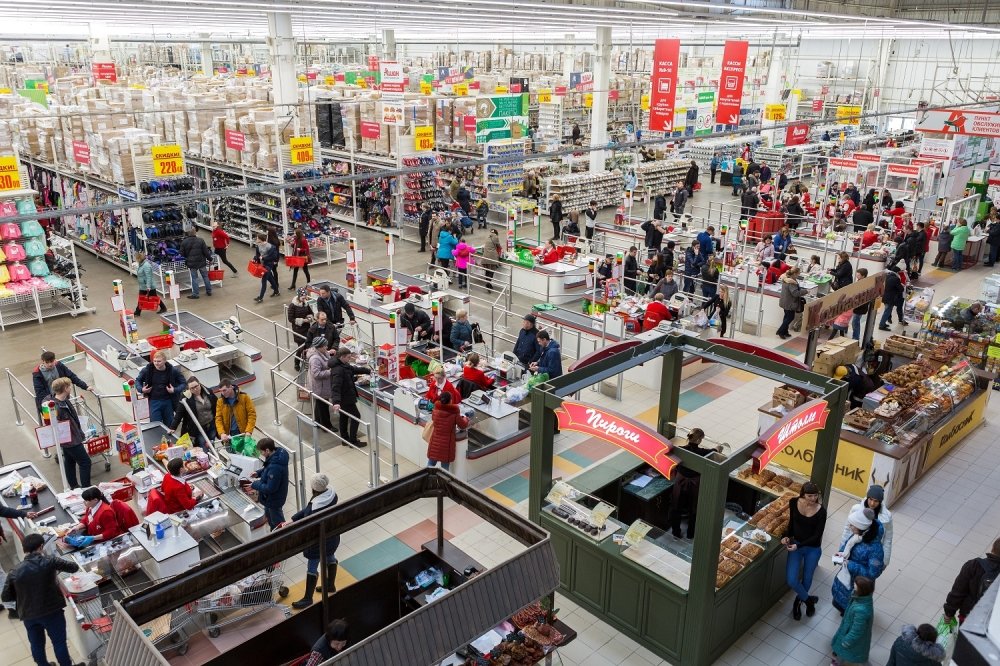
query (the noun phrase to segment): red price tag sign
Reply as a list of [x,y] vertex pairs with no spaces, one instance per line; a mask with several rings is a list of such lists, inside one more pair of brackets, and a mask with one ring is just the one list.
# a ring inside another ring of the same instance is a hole
[[313,141],[311,137],[292,137],[290,141],[291,163],[294,165],[311,164],[314,162]]
[[418,151],[429,151],[434,149],[434,130],[433,126],[418,126],[414,128],[414,135],[415,149]]
[[180,146],[176,144],[169,145],[153,146],[151,150],[154,176],[160,177],[167,176],[179,176],[185,173],[183,153]]

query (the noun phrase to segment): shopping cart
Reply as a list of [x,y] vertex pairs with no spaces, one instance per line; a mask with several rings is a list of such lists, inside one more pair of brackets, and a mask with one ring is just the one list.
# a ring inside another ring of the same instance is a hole
[[111,434],[103,418],[103,410],[99,408],[96,410],[87,403],[83,395],[76,395],[71,398],[71,403],[80,417],[85,436],[84,444],[90,457],[94,459],[103,459],[105,472],[111,470]]
[[288,596],[289,590],[283,583],[283,574],[280,564],[275,564],[245,578],[232,585],[227,586],[197,601],[197,612],[206,616],[209,636],[213,638],[220,636],[222,627],[240,622],[256,614],[271,608],[280,608],[288,619],[291,615],[291,610],[288,606],[278,603],[277,599],[283,599]]

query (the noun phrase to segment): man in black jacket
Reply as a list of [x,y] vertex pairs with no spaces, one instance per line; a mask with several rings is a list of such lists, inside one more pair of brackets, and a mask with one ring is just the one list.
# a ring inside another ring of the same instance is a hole
[[66,377],[76,386],[84,390],[91,391],[93,389],[63,363],[57,360],[54,352],[46,351],[41,354],[41,361],[32,374],[33,389],[35,396],[36,407],[40,415],[42,401],[46,396],[50,395],[52,382],[61,377]]
[[356,323],[355,315],[349,304],[339,291],[333,290],[327,285],[324,285],[319,288],[319,297],[317,300],[317,312],[323,311],[327,313],[327,320],[340,329],[344,324],[344,318],[343,313],[346,311],[349,320],[352,325]]
[[26,629],[33,658],[37,664],[47,665],[45,633],[53,643],[53,651],[60,666],[73,666],[69,653],[66,636],[65,598],[60,589],[57,579],[57,572],[75,573],[80,567],[71,561],[49,556],[43,554],[44,538],[38,534],[28,534],[22,541],[22,548],[26,558],[8,575],[0,597],[4,602],[16,602],[18,613]]
[[943,606],[945,618],[950,622],[958,615],[959,620],[963,621],[989,586],[988,582],[995,581],[1000,573],[1000,539],[996,539],[993,544],[991,551],[982,558],[974,558],[965,562],[956,578]]
[[[370,368],[351,365],[353,353],[349,347],[339,347],[336,357],[330,364],[331,396],[330,400],[334,410],[339,413],[339,434],[346,441],[342,441],[342,446],[350,444],[356,447],[364,447],[367,443],[360,442],[357,435],[359,426],[360,414],[357,406],[358,394],[355,382],[357,376],[369,374]],[[349,419],[348,414],[354,417]]]
[[536,317],[532,314],[526,314],[523,319],[522,329],[518,333],[518,337],[514,346],[513,353],[525,368],[530,364],[538,360],[541,353],[541,349],[538,343],[537,338]]
[[412,303],[406,303],[399,319],[399,326],[405,328],[410,332],[412,340],[426,340],[430,339],[434,332],[434,327],[430,317],[426,312],[418,308]]
[[204,282],[207,296],[212,296],[212,285],[208,278],[208,266],[211,256],[211,252],[204,240],[196,235],[196,231],[193,227],[187,231],[179,249],[190,272],[192,287],[192,294],[187,297],[193,299],[199,299],[199,275]]

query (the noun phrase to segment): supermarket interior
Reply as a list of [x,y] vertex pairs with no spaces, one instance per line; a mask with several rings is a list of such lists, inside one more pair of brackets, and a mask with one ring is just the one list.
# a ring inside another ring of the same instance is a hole
[[996,82],[1000,11],[987,1],[781,2],[440,0],[436,2],[10,0],[0,37],[0,419],[10,429],[0,443],[0,652],[9,666],[362,665],[366,666],[995,665],[1000,644],[1000,436],[989,425],[1000,409],[1000,270],[1000,91]]

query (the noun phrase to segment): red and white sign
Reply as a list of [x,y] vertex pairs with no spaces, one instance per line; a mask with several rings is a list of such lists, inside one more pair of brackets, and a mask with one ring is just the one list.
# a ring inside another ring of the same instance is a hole
[[993,113],[959,110],[952,110],[944,109],[926,111],[915,127],[917,131],[996,137],[1000,137],[1000,113]]
[[824,100],[817,98],[812,100],[812,111],[822,111],[824,107]]
[[858,161],[853,159],[837,158],[830,158],[829,163],[831,168],[848,169],[852,169],[856,170],[858,166]]
[[921,167],[913,165],[889,164],[887,167],[887,173],[891,175],[913,177],[919,176]]
[[864,153],[856,152],[852,156],[857,162],[874,163],[876,164],[881,163],[881,156],[877,154]]
[[101,63],[95,62],[91,64],[93,78],[97,81],[108,81],[113,83],[117,82],[117,75],[115,63]]
[[225,145],[229,148],[235,150],[242,151],[245,149],[246,141],[246,137],[244,133],[232,130],[225,130]]
[[406,78],[404,75],[402,65],[394,61],[381,61],[379,64],[379,70],[381,78],[380,87],[383,97],[388,96],[392,96],[401,97],[405,91],[406,85]]
[[748,42],[726,40],[723,57],[721,76],[719,84],[718,104],[716,112],[716,123],[727,125],[738,125],[743,92],[743,88],[748,50]]
[[72,143],[73,157],[75,162],[82,165],[88,165],[91,163],[90,150],[89,145],[84,141],[80,141],[74,140]]
[[372,139],[379,139],[381,135],[381,127],[378,122],[366,121],[360,121],[360,134],[363,138]]
[[653,131],[662,131],[669,132],[673,131],[677,82],[680,51],[680,39],[659,39],[655,41],[652,68],[649,119],[649,129]]
[[556,86],[553,93],[557,96],[565,96],[567,93],[567,86]]
[[810,126],[806,123],[795,123],[787,126],[786,131],[785,143],[786,147],[801,145],[807,143],[810,133]]
[[465,115],[463,118],[463,127],[467,133],[475,133],[477,126],[477,117],[474,115]]
[[827,400],[818,399],[806,403],[791,412],[783,419],[777,422],[761,436],[759,443],[763,448],[754,454],[753,471],[758,473],[781,451],[791,442],[802,435],[825,428],[829,413]]
[[375,71],[379,69],[379,60],[378,56],[369,55],[367,59],[368,65],[368,70]]
[[670,441],[647,426],[624,416],[588,405],[565,400],[560,407],[554,410],[560,429],[581,432],[604,440],[626,450],[650,465],[669,479],[679,461],[667,455],[673,448]]

